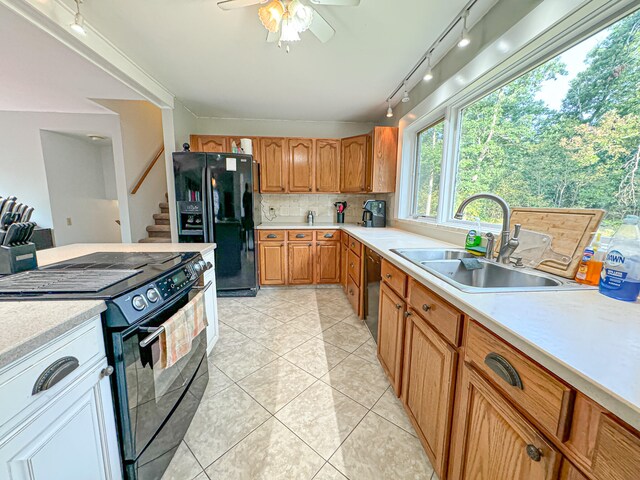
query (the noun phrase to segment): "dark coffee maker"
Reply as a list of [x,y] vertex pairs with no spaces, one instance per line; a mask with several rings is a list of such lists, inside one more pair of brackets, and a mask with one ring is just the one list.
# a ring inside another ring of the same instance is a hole
[[382,200],[367,200],[363,206],[362,224],[366,227],[386,227],[386,201]]

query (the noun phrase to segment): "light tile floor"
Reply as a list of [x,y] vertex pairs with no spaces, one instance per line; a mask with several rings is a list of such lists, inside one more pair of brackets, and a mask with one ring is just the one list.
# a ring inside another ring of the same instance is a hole
[[408,479],[433,480],[437,478],[399,401],[395,396],[377,360],[375,343],[366,327],[352,312],[350,305],[340,288],[276,288],[261,290],[256,298],[218,299],[220,337],[209,359],[209,384],[192,424],[163,479],[168,480],[403,480]]

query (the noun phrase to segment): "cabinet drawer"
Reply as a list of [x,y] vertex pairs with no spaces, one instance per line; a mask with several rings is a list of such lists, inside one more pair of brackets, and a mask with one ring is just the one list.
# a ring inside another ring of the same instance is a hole
[[358,256],[362,255],[361,254],[361,248],[362,244],[358,241],[352,237],[349,237],[349,246],[351,250],[352,251]]
[[348,247],[349,243],[349,235],[344,231],[342,231],[341,234],[341,240],[344,245]]
[[281,242],[285,240],[285,230],[259,230],[259,241],[279,241]]
[[461,341],[462,319],[462,314],[453,307],[412,278],[409,280],[408,297],[410,306],[420,314],[424,318],[452,344],[459,347]]
[[571,389],[503,341],[489,332],[473,321],[469,321],[466,339],[466,358],[494,382],[522,411],[527,413],[531,418],[550,433],[555,435],[562,440],[565,432],[572,394]]
[[354,313],[359,314],[360,300],[360,290],[351,277],[352,276],[348,276],[347,281],[347,297],[352,306]]
[[316,241],[340,241],[340,230],[318,230],[314,233],[316,233]]
[[361,268],[361,261],[360,257],[355,254],[351,249],[348,256],[348,271],[349,275],[357,286],[360,286],[361,282],[360,276]]
[[313,241],[313,230],[288,230],[287,235],[288,241]]
[[382,279],[397,293],[404,298],[406,294],[407,276],[406,274],[389,262],[383,259],[382,262],[381,271]]
[[[100,316],[85,325],[48,344],[44,349],[22,360],[16,365],[0,374],[0,432],[8,421],[13,423],[46,403],[82,374],[92,363],[105,356]],[[56,362],[64,358],[75,359],[78,365],[75,369],[69,368],[68,374],[56,383],[38,393],[33,393],[34,386],[42,374]]]

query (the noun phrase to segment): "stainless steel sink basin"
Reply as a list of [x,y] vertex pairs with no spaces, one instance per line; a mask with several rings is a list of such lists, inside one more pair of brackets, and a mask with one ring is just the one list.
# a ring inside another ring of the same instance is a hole
[[483,268],[470,270],[463,265],[460,259],[473,257],[469,253],[461,249],[396,249],[392,251],[464,292],[476,293],[565,290],[590,288],[569,280],[527,268],[516,268],[481,258],[478,259]]

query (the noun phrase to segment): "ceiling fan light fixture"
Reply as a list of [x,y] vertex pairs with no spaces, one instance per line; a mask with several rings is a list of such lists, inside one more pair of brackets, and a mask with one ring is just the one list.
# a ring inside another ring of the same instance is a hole
[[285,13],[282,21],[281,28],[281,33],[280,42],[295,42],[300,40],[299,31],[298,31],[296,23],[292,21],[288,13]]
[[274,0],[266,5],[259,8],[258,13],[260,19],[264,27],[270,32],[274,33],[279,31],[285,12],[285,8],[280,0]]

